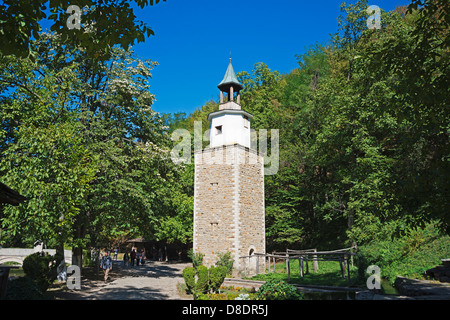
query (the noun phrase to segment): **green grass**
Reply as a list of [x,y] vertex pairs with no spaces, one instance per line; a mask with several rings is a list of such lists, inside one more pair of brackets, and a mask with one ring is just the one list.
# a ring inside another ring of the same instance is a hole
[[[289,283],[312,285],[341,286],[348,286],[347,278],[342,279],[340,265],[338,261],[319,261],[318,263],[319,267],[317,272],[314,272],[313,261],[309,262],[309,273],[304,275],[303,277],[300,277],[299,266],[298,260],[291,260],[290,265],[290,279]],[[276,272],[274,273],[259,274],[251,278],[251,280],[261,280],[266,281],[274,279],[288,282],[288,275],[286,269],[286,262],[281,262],[276,264]],[[362,284],[358,282],[358,271],[356,266],[350,266],[350,286],[359,286]],[[306,263],[304,263],[304,270],[306,270]]]

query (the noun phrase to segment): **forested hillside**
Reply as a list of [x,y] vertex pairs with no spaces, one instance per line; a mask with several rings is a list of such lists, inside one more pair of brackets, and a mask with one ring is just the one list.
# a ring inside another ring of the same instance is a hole
[[[305,54],[297,56],[298,66],[288,74],[280,74],[262,62],[255,63],[253,70],[238,73],[239,80],[244,86],[241,101],[242,108],[254,115],[252,129],[280,129],[280,168],[277,174],[265,176],[267,249],[304,248],[314,247],[332,249],[355,244],[363,245],[378,239],[394,239],[431,222],[443,232],[448,231],[450,216],[448,212],[449,186],[449,30],[448,26],[449,6],[443,2],[436,1],[425,10],[416,10],[414,4],[409,7],[399,7],[391,12],[382,12],[380,30],[368,30],[366,23],[367,1],[360,1],[353,5],[342,4],[339,31],[331,37],[328,44],[313,44]],[[203,128],[208,128],[206,118],[209,113],[218,109],[217,101],[211,101],[189,116],[177,115],[173,117],[172,128],[186,128],[192,131],[194,120],[203,121]]]

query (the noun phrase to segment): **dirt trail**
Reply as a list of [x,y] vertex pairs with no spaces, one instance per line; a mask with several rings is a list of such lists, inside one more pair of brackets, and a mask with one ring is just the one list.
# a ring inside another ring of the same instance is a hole
[[151,261],[139,266],[123,266],[123,261],[113,261],[113,269],[110,273],[110,279],[105,283],[103,280],[103,273],[100,271],[97,276],[87,278],[82,276],[81,286],[81,290],[71,290],[55,294],[56,298],[72,300],[173,300],[184,299],[177,293],[177,284],[184,281],[182,277],[182,270],[188,266],[192,266],[192,263],[175,263],[157,262]]

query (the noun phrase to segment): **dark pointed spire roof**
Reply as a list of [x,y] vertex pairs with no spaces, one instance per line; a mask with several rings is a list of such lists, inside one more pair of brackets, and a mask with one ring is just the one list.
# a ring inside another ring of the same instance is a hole
[[218,88],[222,91],[228,92],[230,87],[233,86],[234,90],[238,91],[243,89],[243,87],[238,80],[231,62],[231,57],[229,63],[229,64],[224,77],[222,81],[219,83]]

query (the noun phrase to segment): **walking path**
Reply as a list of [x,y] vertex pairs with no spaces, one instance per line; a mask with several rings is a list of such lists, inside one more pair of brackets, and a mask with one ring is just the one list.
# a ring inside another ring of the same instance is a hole
[[192,266],[192,263],[172,263],[151,261],[139,266],[123,266],[123,261],[113,261],[113,268],[110,274],[110,279],[105,283],[103,280],[103,272],[99,271],[98,276],[88,278],[94,278],[97,280],[88,279],[82,276],[81,286],[81,290],[72,290],[56,294],[57,298],[69,300],[173,300],[184,299],[177,293],[177,284],[184,281],[182,275],[182,270],[188,266]]

